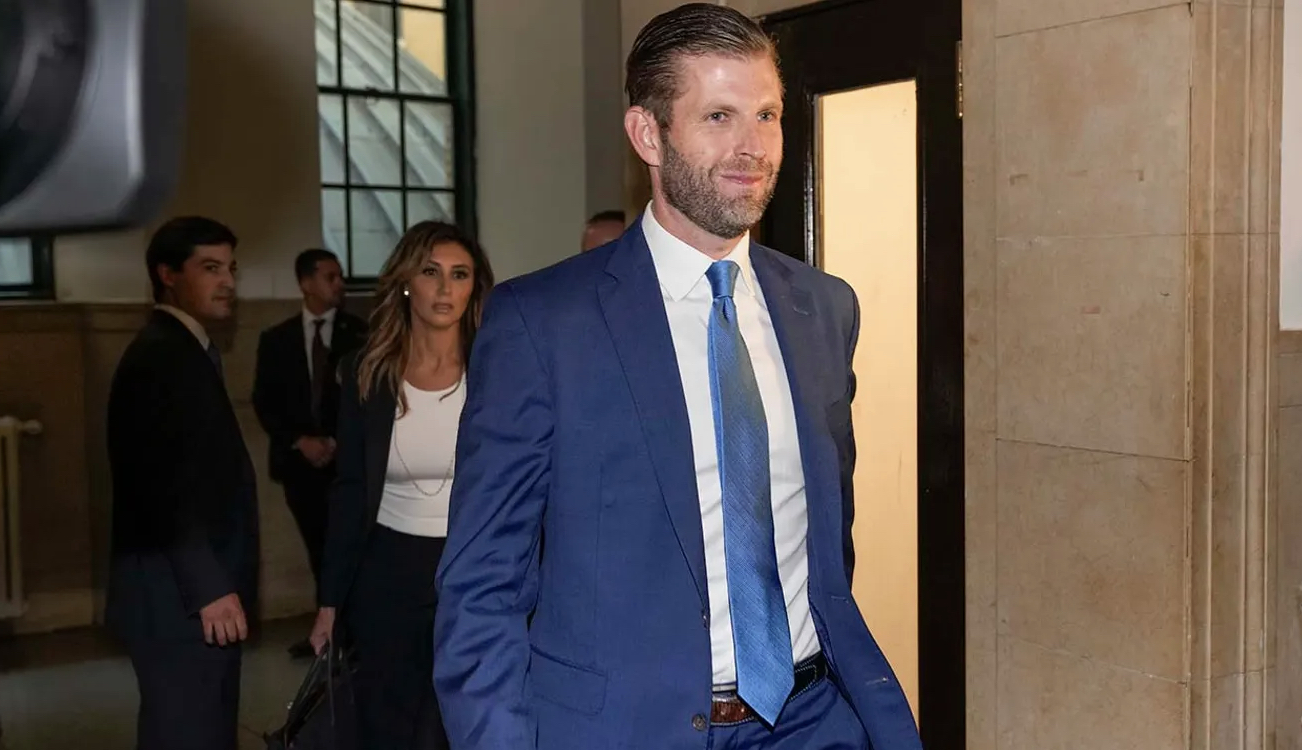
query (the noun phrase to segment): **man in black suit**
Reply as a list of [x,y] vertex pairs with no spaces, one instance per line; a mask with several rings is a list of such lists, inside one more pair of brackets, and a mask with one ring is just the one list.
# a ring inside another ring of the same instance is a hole
[[106,617],[108,626],[125,641],[140,688],[137,750],[233,750],[236,746],[241,649],[257,597],[258,531],[255,473],[224,384],[220,356],[208,333],[213,324],[232,316],[235,297],[235,235],[220,223],[200,216],[168,220],[153,236],[145,256],[157,309],[123,354],[110,387],[107,426],[113,493],[112,547]]
[[[269,468],[271,478],[283,485],[287,502],[305,544],[314,578],[319,588],[321,556],[325,538],[328,491],[334,476],[335,433],[339,396],[336,371],[340,357],[361,347],[366,335],[366,322],[340,309],[344,294],[342,268],[336,256],[328,250],[310,249],[299,254],[294,265],[303,298],[303,311],[263,332],[258,349],[253,400],[258,419],[269,436]],[[305,641],[290,648],[295,656],[312,656],[312,648]]]

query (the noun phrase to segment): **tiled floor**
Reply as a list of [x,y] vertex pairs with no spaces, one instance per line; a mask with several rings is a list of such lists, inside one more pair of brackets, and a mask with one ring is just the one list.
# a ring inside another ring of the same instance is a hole
[[[3,750],[131,750],[134,746],[137,691],[130,664],[111,640],[101,632],[89,630],[30,637],[0,643],[0,724],[3,728]],[[311,620],[299,619],[267,623],[257,641],[245,650],[242,677],[240,750],[264,750],[263,732],[281,724],[287,703],[291,700],[310,662],[291,660],[285,649],[308,632]]]

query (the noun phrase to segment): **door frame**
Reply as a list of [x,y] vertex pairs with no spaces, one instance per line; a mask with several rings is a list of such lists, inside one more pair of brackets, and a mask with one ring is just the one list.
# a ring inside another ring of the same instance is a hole
[[[930,750],[963,750],[966,745],[966,648],[965,525],[963,202],[962,124],[958,101],[959,59],[962,30],[962,0],[824,0],[758,17],[770,34],[775,26],[866,3],[908,3],[918,10],[920,27],[914,41],[920,53],[914,72],[918,88],[918,600],[919,685],[918,708],[923,745]],[[785,118],[799,118],[807,144],[800,152],[786,155],[800,159],[804,221],[804,261],[817,265],[816,107],[813,94],[789,85]]]

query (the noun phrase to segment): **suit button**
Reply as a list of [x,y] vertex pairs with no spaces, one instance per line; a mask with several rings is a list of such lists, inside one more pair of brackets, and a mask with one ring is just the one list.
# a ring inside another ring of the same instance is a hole
[[698,714],[692,717],[692,724],[693,728],[699,731],[705,731],[708,727],[708,721],[702,714]]
[[708,630],[710,627],[709,615],[708,610],[702,610],[702,620],[704,627]]

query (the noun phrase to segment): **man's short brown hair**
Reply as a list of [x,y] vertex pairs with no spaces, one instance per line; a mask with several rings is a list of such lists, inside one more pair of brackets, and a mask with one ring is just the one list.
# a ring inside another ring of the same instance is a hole
[[777,65],[777,52],[772,40],[755,21],[733,8],[700,2],[685,4],[655,17],[642,29],[634,43],[626,63],[626,91],[630,105],[644,108],[651,113],[663,128],[670,124],[673,103],[680,94],[678,65],[683,58],[710,55],[717,55],[744,58],[766,55]]

